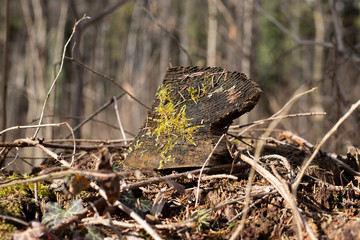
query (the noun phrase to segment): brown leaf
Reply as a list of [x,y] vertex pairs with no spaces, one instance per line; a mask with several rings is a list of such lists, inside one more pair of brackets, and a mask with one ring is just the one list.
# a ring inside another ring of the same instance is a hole
[[[98,181],[99,186],[104,190],[108,198],[109,203],[113,203],[120,198],[120,181],[118,176],[114,174],[111,174],[113,175],[106,178],[99,178]],[[103,170],[100,172],[107,173],[113,173],[113,171],[107,171]]]
[[76,195],[90,186],[90,184],[89,180],[85,177],[81,175],[75,174],[77,175],[72,176],[69,182],[67,183],[69,192],[74,195]]

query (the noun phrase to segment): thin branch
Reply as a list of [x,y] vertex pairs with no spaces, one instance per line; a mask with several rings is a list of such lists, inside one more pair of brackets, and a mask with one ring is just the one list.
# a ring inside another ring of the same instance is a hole
[[[78,143],[82,142],[91,143],[97,143],[108,144],[121,143],[125,141],[130,141],[134,140],[131,138],[127,138],[129,139],[115,139],[111,140],[105,139],[75,139],[76,142]],[[71,142],[74,140],[65,139],[49,139],[51,140],[46,140],[42,142],[45,143],[50,143],[67,142]]]
[[[232,236],[231,235],[231,240],[237,239],[244,226],[248,209],[250,199],[248,197],[251,189],[252,183],[255,173],[256,168],[252,167],[249,174],[248,181],[246,189],[246,193],[247,197],[245,200],[244,213],[241,222]],[[302,96],[315,90],[315,88],[302,93],[297,93],[300,89],[294,95],[279,111],[270,117],[282,116],[279,114],[285,115],[290,108],[294,102]],[[265,140],[260,140],[255,150],[254,160],[257,165],[258,159],[259,161],[260,154],[265,143]],[[266,130],[262,137],[268,137],[273,130],[276,126],[281,120],[281,119],[274,120],[269,126]],[[295,222],[297,226],[297,230],[298,238],[301,239],[303,238],[301,230],[301,224],[298,220],[300,219],[295,217]],[[249,126],[242,131],[239,135],[253,127]]]
[[44,152],[51,156],[53,158],[58,161],[63,165],[69,167],[70,165],[69,163],[63,160],[61,160],[59,156],[55,153],[51,151],[42,145],[38,142],[30,139],[18,139],[13,142],[15,143],[25,143],[29,145],[32,145],[39,148],[40,149]]
[[[146,186],[150,184],[155,184],[164,181],[168,180],[186,178],[190,178],[194,175],[200,174],[201,170],[202,169],[195,169],[197,170],[188,171],[186,172],[173,174],[161,177],[156,177],[152,178],[139,182],[133,183],[131,184],[121,185],[121,189],[120,192],[125,192],[130,190],[137,189],[141,187]],[[208,167],[203,169],[202,173],[218,172],[222,172],[226,170],[242,168],[245,169],[249,168],[249,165],[242,162],[238,162],[240,163],[232,164],[227,164]]]
[[[316,88],[313,88],[307,91],[299,93],[297,93],[303,89],[301,88],[299,88],[295,93],[295,94],[281,109],[270,117],[271,118],[272,118],[276,117],[280,115],[279,119],[275,120],[276,122],[280,120],[281,120],[281,116],[283,116],[286,114],[281,115],[280,114],[282,113],[293,104],[294,100],[295,101],[304,95],[312,92],[316,90]],[[251,128],[255,126],[256,125],[251,125],[247,127],[240,132],[239,135],[241,135],[246,132],[250,130]],[[267,132],[269,131],[267,130],[266,130]]]
[[341,117],[338,121],[327,133],[321,140],[317,146],[313,153],[309,159],[304,161],[301,172],[298,175],[291,187],[293,195],[296,196],[298,187],[299,186],[304,175],[306,170],[313,160],[320,150],[321,147],[330,137],[338,128],[350,115],[354,111],[360,106],[360,100],[359,100],[354,104],[353,104],[343,117]]
[[43,124],[32,125],[18,126],[10,127],[0,132],[0,136],[1,135],[9,131],[15,130],[18,129],[25,129],[32,128],[49,127],[56,126],[58,127],[66,123],[64,123],[63,121],[63,123],[59,123]]
[[215,151],[219,144],[222,140],[224,138],[225,134],[221,134],[223,135],[221,136],[211,152],[207,158],[202,166],[201,170],[200,171],[199,176],[198,183],[196,191],[196,197],[195,206],[196,208],[198,204],[199,194],[200,184],[201,180],[201,176],[205,167]]
[[[151,235],[154,239],[158,240],[162,240],[162,238],[156,233],[154,229],[152,229],[150,225],[135,212],[131,209],[124,205],[124,204],[117,200],[114,204],[114,206],[118,207],[121,210],[126,213],[143,227],[145,231]],[[94,189],[98,191],[100,195],[104,198],[109,205],[111,205],[108,200],[108,197],[104,189],[100,188],[98,185],[93,182],[92,181],[91,185]]]
[[119,113],[117,101],[115,95],[113,98],[114,103],[115,111],[117,118],[119,126],[123,139],[125,139],[125,140],[124,144],[127,145],[126,136],[126,135],[123,128],[120,116],[120,113]]
[[5,166],[0,169],[0,173],[2,171],[11,165],[17,160],[19,153],[17,152],[14,158],[12,159],[14,160],[12,160]]
[[129,92],[119,85],[116,81],[109,77],[94,70],[89,67],[83,63],[80,62],[71,57],[64,57],[67,59],[74,62],[88,70],[96,75],[97,75],[111,82],[116,86],[126,93],[128,96],[145,108],[149,110],[151,110],[151,108],[147,106],[139,100],[136,98]]
[[[73,145],[72,147],[73,151],[73,155],[71,165],[72,165],[74,161],[74,157],[76,152],[76,145],[74,133],[70,125],[66,122],[61,122],[63,123],[49,124],[40,124],[36,125],[20,126],[16,126],[8,128],[0,132],[0,135],[8,131],[18,129],[37,128],[37,130],[41,128],[42,127],[56,126],[58,127],[62,125],[66,125],[70,131],[71,132]],[[27,140],[25,141],[14,141],[15,147],[20,147],[22,143],[26,143],[32,145],[34,143],[26,142]],[[19,145],[20,143],[20,146]]]
[[279,119],[293,118],[298,117],[319,116],[317,115],[326,115],[326,112],[309,112],[307,113],[302,113],[290,114],[282,116],[270,117],[269,118],[255,121],[254,122],[241,125],[234,125],[230,126],[229,130],[233,130],[236,128],[240,128],[247,127],[253,125],[260,125],[265,123],[271,121]]
[[[304,95],[308,94],[309,93],[313,92],[318,88],[314,87],[316,88],[313,88],[304,92],[301,92],[297,94],[295,92],[295,94],[281,109],[277,112],[270,117],[275,117],[281,114],[282,112],[293,104],[293,102],[297,100]],[[301,87],[300,89],[296,91],[298,92],[301,91]]]
[[108,15],[109,14],[116,10],[119,7],[127,2],[129,0],[120,0],[120,1],[104,9],[100,12],[99,12],[88,21],[85,24],[81,25],[81,30],[82,30],[93,24],[97,22]]
[[285,34],[291,38],[296,44],[303,45],[317,45],[322,46],[328,48],[333,48],[334,46],[334,44],[330,42],[319,42],[311,40],[306,40],[300,39],[300,37],[291,32],[281,23],[275,18],[267,12],[260,6],[258,2],[256,2],[255,5],[255,9],[260,13],[267,19],[277,27]]
[[188,59],[190,65],[194,65],[192,64],[192,60],[188,52],[182,45],[178,39],[159,22],[154,17],[149,10],[144,7],[143,8],[143,9],[148,15],[152,21],[154,21],[157,26],[169,35],[170,38],[175,41],[175,42],[179,47],[186,55]]
[[133,174],[133,171],[128,171],[105,173],[100,172],[93,170],[82,170],[70,169],[67,167],[59,167],[55,169],[54,170],[54,171],[64,169],[68,169],[68,170],[56,172],[50,172],[50,173],[34,177],[17,179],[12,179],[8,181],[4,182],[4,181],[0,184],[0,188],[10,187],[13,186],[17,185],[21,185],[29,183],[44,181],[48,181],[54,179],[58,179],[75,174],[85,176],[91,178],[111,178],[116,176],[127,175]]
[[[41,125],[43,119],[46,106],[48,99],[59,77],[61,72],[62,72],[64,61],[66,49],[72,38],[75,33],[77,27],[80,22],[87,19],[91,19],[85,15],[80,19],[74,25],[72,33],[69,38],[67,42],[65,43],[61,60],[61,62],[59,70],[47,94],[43,105],[41,114],[39,122],[39,125]],[[35,139],[40,129],[40,127],[36,129],[35,133],[32,138],[33,139]]]
[[[111,99],[98,109],[93,113],[86,118],[76,126],[73,129],[74,133],[75,132],[86,123],[89,121],[102,111],[107,108],[110,104],[114,102],[114,100],[112,97]],[[118,99],[124,96],[125,94],[126,93],[122,93],[115,98]],[[65,137],[65,138],[69,138],[71,136],[70,134]]]
[[[17,147],[22,147],[20,148],[26,147],[30,147],[34,146],[30,144],[30,145],[24,142],[0,142],[0,147],[10,148]],[[66,149],[70,149],[74,150],[74,145],[66,145],[56,144],[43,142],[41,143],[44,147],[53,148]],[[101,145],[101,144],[97,145],[87,146],[82,146],[76,145],[75,148],[77,150],[87,151],[98,150]],[[124,148],[124,145],[122,143],[121,145],[115,144],[111,144],[109,145],[104,145],[104,147],[106,147],[110,149],[120,149]],[[132,139],[126,139],[129,141]],[[74,153],[71,155],[74,156]]]
[[18,218],[17,218],[10,216],[0,214],[0,218],[6,221],[10,221],[14,223],[20,224],[24,226],[28,226],[28,222],[26,222]]
[[[303,225],[305,229],[306,227],[306,221],[301,215],[296,205],[296,202],[294,197],[290,192],[288,186],[286,182],[282,182],[273,175],[270,172],[260,165],[255,160],[248,157],[242,154],[240,155],[240,159],[249,164],[260,174],[275,187],[291,208],[295,218],[299,232],[297,233],[301,236],[300,239],[302,239],[301,228],[301,222]],[[316,239],[315,235],[310,227],[306,229],[308,234],[311,239]]]

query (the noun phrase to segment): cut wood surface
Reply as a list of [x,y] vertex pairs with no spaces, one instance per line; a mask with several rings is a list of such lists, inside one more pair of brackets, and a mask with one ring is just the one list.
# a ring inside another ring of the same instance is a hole
[[[158,168],[189,167],[202,166],[221,136],[225,133],[234,119],[249,111],[257,104],[262,92],[258,85],[243,74],[238,72],[230,72],[218,67],[199,68],[195,67],[175,67],[168,70],[161,85],[157,91],[156,97],[138,134],[130,146],[129,153],[125,163],[128,167],[137,168],[143,167]],[[230,159],[226,145],[226,138],[223,138],[210,160],[208,165],[223,163]]]

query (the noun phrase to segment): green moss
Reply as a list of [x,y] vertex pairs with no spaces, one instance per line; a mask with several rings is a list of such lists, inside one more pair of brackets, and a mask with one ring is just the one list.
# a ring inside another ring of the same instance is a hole
[[144,143],[139,141],[141,140],[137,140],[135,145],[134,146],[135,150],[139,149],[140,147],[141,149],[141,145]]
[[130,153],[135,150],[141,149],[141,145],[144,143],[142,142],[138,139],[134,145],[134,147],[133,145],[134,149],[131,147],[129,147],[129,153]]
[[[156,144],[160,152],[161,160],[159,168],[162,168],[165,163],[169,161],[174,161],[174,157],[168,152],[173,149],[179,139],[189,144],[196,146],[194,139],[193,134],[196,133],[198,128],[202,127],[201,125],[197,126],[191,126],[190,119],[186,117],[186,105],[183,105],[180,109],[176,107],[186,102],[185,100],[174,103],[171,97],[172,89],[171,90],[168,84],[167,86],[161,85],[155,97],[160,101],[157,107],[155,107],[156,115],[154,121],[158,123],[156,128],[150,130],[153,137],[155,137]],[[194,97],[194,101],[196,102],[196,98],[201,95],[198,95],[193,88]]]
[[[4,188],[0,188],[0,211],[8,215],[19,217],[24,217],[22,210],[23,199],[28,198],[33,198],[34,194],[35,187],[35,183],[29,183],[25,184],[21,184],[9,187]],[[50,195],[50,191],[49,191],[48,187],[38,182],[38,193],[39,199]],[[20,177],[29,177],[26,175],[22,175],[14,174],[9,176],[4,179],[6,181],[16,179]]]
[[192,87],[188,87],[187,90],[189,92],[191,100],[193,100],[195,103],[196,105],[200,98],[201,98],[207,95],[208,95],[208,90],[206,85],[202,83],[201,88],[197,89]]
[[8,223],[2,222],[0,222],[0,231],[1,239],[5,239],[3,240],[10,239],[8,240],[12,239],[12,236],[14,232],[15,231],[18,229],[13,225]]

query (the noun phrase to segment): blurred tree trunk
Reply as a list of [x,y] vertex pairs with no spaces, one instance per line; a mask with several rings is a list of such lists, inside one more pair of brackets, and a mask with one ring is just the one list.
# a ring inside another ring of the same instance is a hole
[[[141,27],[142,15],[144,4],[142,1],[135,1],[134,6],[133,4],[132,14],[130,22],[130,26],[127,35],[127,41],[125,51],[125,56],[123,68],[119,68],[117,75],[123,82],[124,88],[130,92],[131,94],[135,94],[135,90],[134,86],[136,77],[135,74],[139,67],[139,50],[137,44],[140,38],[139,34]],[[137,130],[133,123],[133,119],[132,112],[134,108],[137,103],[134,103],[133,100],[128,97],[126,100],[127,104],[123,104],[120,111],[122,118],[124,122],[123,125],[132,132],[136,129]]]
[[[72,97],[73,101],[72,102],[72,118],[73,116],[72,125],[73,127],[77,126],[81,121],[80,117],[82,116],[83,102],[83,89],[84,85],[83,80],[83,67],[82,67],[74,62],[72,64],[73,79],[75,83],[75,89],[74,93]],[[82,25],[80,22],[79,26],[74,34],[71,42],[73,47],[72,50],[73,55],[72,57],[79,62],[83,62],[82,56],[80,52],[81,37],[82,33]],[[72,0],[70,2],[70,7],[76,20],[79,20],[80,18],[75,2]],[[79,130],[75,132],[75,138],[81,138],[81,131]]]
[[[161,39],[160,56],[160,74],[163,74],[162,75],[166,72],[169,65],[170,55],[170,38],[169,34],[164,31],[161,31],[161,35],[162,35]],[[168,23],[164,26],[168,31],[172,32],[174,27],[175,19],[173,19],[171,8],[171,2],[169,1],[161,1],[159,4],[160,13],[161,15],[160,19],[161,23]],[[160,86],[162,79],[163,76],[159,76],[158,83]]]
[[242,43],[242,56],[243,56],[241,60],[241,71],[243,72],[250,77],[251,76],[251,72],[252,52],[253,48],[252,44],[253,38],[253,21],[254,15],[253,13],[254,9],[253,4],[253,0],[249,0],[247,1],[243,1],[243,26],[242,30],[243,30],[242,34],[240,36],[243,38]]
[[[61,59],[64,43],[65,27],[66,21],[68,14],[67,15],[68,9],[68,1],[61,1],[60,6],[60,11],[56,29],[50,29],[55,35],[55,40],[54,44],[50,44],[50,49],[54,49],[53,51],[49,51],[50,59],[48,68],[50,73],[48,74],[50,79],[54,79],[56,75],[60,65],[56,63],[58,63]],[[61,115],[70,115],[68,107],[69,107],[69,104],[62,104],[62,98],[65,99],[65,96],[59,96],[59,92],[63,92],[62,89],[62,85],[66,86],[66,84],[59,84],[55,85],[53,94],[49,97],[49,106],[53,108],[53,113],[52,122],[59,121],[59,117],[61,118],[64,116],[59,116],[59,111],[56,110],[58,106],[61,106]],[[56,137],[54,136],[55,129],[53,128],[52,134],[52,138]],[[49,9],[49,13],[51,12]]]
[[[184,0],[182,6],[182,12],[180,24],[180,42],[183,47],[188,51],[189,51],[189,32],[188,28],[190,23],[191,23],[192,7],[193,1],[191,0]],[[189,65],[188,57],[184,51],[180,51],[180,65],[185,66]]]
[[217,8],[216,4],[217,0],[208,0],[208,24],[207,45],[207,66],[216,66],[216,53],[217,33]]
[[[4,48],[3,65],[4,63],[3,70],[2,78],[3,80],[3,84],[2,109],[2,122],[1,129],[5,129],[7,126],[7,112],[8,82],[9,74],[8,76],[9,70],[9,53],[10,37],[9,39],[10,31],[10,2],[11,1],[7,0],[5,2],[5,39]],[[6,138],[6,133],[4,133],[1,138],[1,142],[5,142]],[[2,167],[1,164],[0,167]]]
[[[312,86],[318,88],[317,93],[312,95],[314,104],[310,109],[314,112],[323,112],[324,110],[322,103],[322,86],[321,82],[323,77],[323,73],[324,51],[324,47],[320,46],[314,46],[313,74],[312,79],[313,81]],[[320,1],[314,1],[314,15],[315,37],[315,42],[325,42],[325,25],[323,13],[322,5]],[[315,135],[319,135],[323,134],[321,130],[324,126],[322,120],[318,120],[314,119],[315,123],[318,126],[314,130],[316,131]]]

